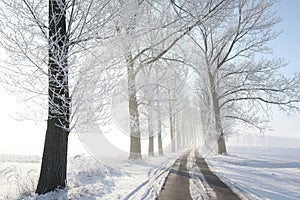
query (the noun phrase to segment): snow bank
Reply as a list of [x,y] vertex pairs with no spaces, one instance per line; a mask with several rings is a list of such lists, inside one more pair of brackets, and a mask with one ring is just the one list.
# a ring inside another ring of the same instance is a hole
[[26,160],[18,158],[21,156],[16,157],[12,156],[8,159],[2,159],[0,167],[0,190],[1,192],[0,199],[25,199],[29,200],[38,199],[82,199],[88,199],[92,197],[101,196],[111,193],[114,188],[114,181],[111,177],[123,175],[123,172],[99,162],[91,157],[83,156],[77,156],[70,158],[68,164],[67,187],[67,191],[63,190],[60,190],[43,195],[38,196],[34,192],[37,184],[40,167],[40,159],[35,157],[30,157]]
[[212,171],[214,171],[220,178],[223,181],[235,190],[241,192],[250,199],[255,199],[294,200],[300,199],[300,149],[279,148],[245,147],[228,148],[229,155],[223,156],[207,157],[206,159]]
[[105,163],[100,162],[91,157],[85,156],[77,156],[69,158],[68,164],[67,185],[67,190],[60,190],[42,195],[37,195],[34,193],[38,179],[41,159],[39,157],[5,156],[1,157],[0,164],[0,199],[10,200],[11,199],[38,200],[47,200],[54,199],[63,200],[70,199],[78,200],[99,199],[103,200],[120,199],[155,199],[159,192],[169,171],[170,166],[172,166],[179,154],[162,157],[149,157],[145,156],[144,160],[132,161],[128,161],[126,156],[105,159]]

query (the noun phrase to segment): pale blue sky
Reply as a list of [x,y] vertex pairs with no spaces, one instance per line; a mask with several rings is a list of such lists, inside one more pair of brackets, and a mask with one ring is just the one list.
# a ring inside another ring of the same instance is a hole
[[287,72],[291,73],[296,71],[300,73],[300,0],[280,0],[274,8],[282,18],[283,21],[277,26],[278,30],[283,30],[283,32],[276,40],[272,42],[271,46],[273,46],[275,55],[286,58],[286,60],[290,62],[287,68]]
[[[275,40],[270,44],[274,49],[274,55],[285,58],[289,63],[283,72],[290,75],[295,72],[300,72],[300,0],[280,0],[274,8],[282,18],[282,22],[277,26],[278,30],[283,30],[282,34]],[[273,132],[268,132],[268,134],[279,136],[295,137],[300,138],[300,114],[293,117],[288,117],[281,113],[275,112],[274,119],[271,124],[274,130]]]

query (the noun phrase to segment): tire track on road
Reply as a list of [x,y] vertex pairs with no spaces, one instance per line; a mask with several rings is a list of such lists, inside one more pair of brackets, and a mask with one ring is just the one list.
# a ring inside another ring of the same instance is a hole
[[192,149],[187,151],[180,157],[180,158],[176,160],[175,164],[172,167],[166,179],[158,198],[160,200],[192,200],[192,199],[189,188],[189,181],[190,177],[189,172],[187,169],[187,159]]
[[[217,176],[212,172],[208,166],[206,161],[205,160],[199,153],[197,149],[195,149],[196,164],[197,164],[200,169],[201,174],[203,175],[207,183],[213,190],[216,194],[216,199],[219,200],[241,200],[241,198],[230,189],[224,182],[220,180],[218,176]],[[210,198],[213,199],[215,198]]]

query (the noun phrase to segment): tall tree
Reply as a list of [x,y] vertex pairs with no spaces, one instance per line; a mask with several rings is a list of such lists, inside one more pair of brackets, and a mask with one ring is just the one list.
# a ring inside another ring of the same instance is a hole
[[49,104],[48,113],[47,128],[40,176],[36,192],[42,194],[60,188],[65,188],[66,180],[67,154],[68,139],[70,124],[70,103],[68,80],[68,52],[66,28],[66,4],[65,0],[60,1],[54,0],[49,0],[49,54],[48,69],[49,75],[48,98]]
[[217,141],[217,150],[219,154],[227,153],[224,136],[224,124],[229,120],[247,122],[245,123],[255,125],[257,121],[253,121],[257,113],[250,112],[261,105],[264,109],[271,104],[287,108],[296,108],[296,104],[299,100],[298,90],[299,82],[296,76],[290,79],[280,74],[277,70],[284,66],[285,63],[276,58],[267,59],[263,57],[270,52],[267,44],[278,36],[278,32],[274,31],[274,27],[280,20],[278,16],[271,10],[276,1],[272,0],[238,0],[232,2],[224,9],[222,13],[199,25],[195,34],[191,37],[199,50],[199,56],[201,60],[196,70],[201,78],[205,82],[202,89],[207,91],[210,98],[209,105],[213,114],[212,122],[214,125],[214,131]]
[[[22,92],[23,97],[41,106],[41,110],[47,110],[47,127],[40,176],[36,192],[42,194],[60,188],[65,188],[66,183],[68,136],[71,130],[78,125],[78,117],[83,107],[87,108],[85,100],[87,97],[82,98],[83,95],[94,95],[97,91],[97,96],[101,96],[98,92],[104,92],[108,90],[101,90],[93,91],[93,94],[84,93],[80,94],[79,88],[82,89],[83,78],[90,78],[90,70],[87,74],[81,67],[85,65],[82,58],[84,53],[91,55],[91,51],[96,45],[98,41],[104,39],[108,33],[103,30],[115,11],[106,9],[107,2],[63,0],[35,1],[22,0],[22,1],[15,0],[2,2],[0,7],[1,27],[7,27],[0,30],[1,40],[1,44],[7,51],[10,56],[8,67],[1,68],[3,70],[5,82],[10,84],[11,88],[15,88]],[[94,79],[94,86],[103,83],[103,79],[99,80]],[[100,105],[94,102],[93,108],[97,108],[98,112]],[[71,98],[72,100],[73,109],[71,109]],[[97,72],[101,73],[99,67]],[[48,103],[44,104],[46,98]],[[77,80],[81,81],[80,85]]]
[[[184,6],[176,4],[175,1],[167,2],[156,1],[150,2],[133,0],[128,2],[120,1],[121,9],[124,11],[116,22],[116,29],[123,37],[126,36],[126,41],[121,41],[127,68],[128,86],[130,129],[130,152],[129,159],[136,159],[141,158],[140,126],[139,111],[137,100],[136,79],[139,72],[142,68],[147,67],[152,63],[154,63],[160,59],[170,51],[177,43],[181,39],[191,32],[192,29],[220,10],[226,1],[224,0],[220,0],[215,2],[209,1],[198,10],[201,14],[196,19],[192,19],[184,10],[185,10]],[[159,152],[162,153],[161,134],[161,122],[159,119],[158,124]],[[191,6],[189,9],[193,9]]]

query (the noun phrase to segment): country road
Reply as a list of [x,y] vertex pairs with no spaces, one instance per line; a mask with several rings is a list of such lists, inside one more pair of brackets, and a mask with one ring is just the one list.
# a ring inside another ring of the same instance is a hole
[[190,179],[189,173],[186,166],[187,164],[187,158],[192,150],[187,150],[181,157],[177,159],[175,163],[172,167],[168,175],[161,191],[158,199],[163,200],[192,200],[189,189],[189,177]]
[[[197,149],[190,149],[184,153],[181,157],[177,159],[175,163],[172,167],[159,194],[158,199],[161,200],[191,200],[193,199],[191,195],[190,189],[190,185],[191,174],[187,168],[188,156],[193,155],[196,162],[197,167],[201,170],[199,172],[204,179],[206,183],[202,185],[207,185],[213,191],[202,195],[209,199],[218,200],[240,200],[240,198],[223,182],[210,170],[205,160],[199,153]],[[192,155],[191,152],[195,152]]]

